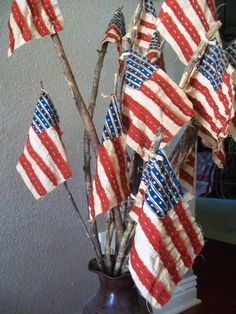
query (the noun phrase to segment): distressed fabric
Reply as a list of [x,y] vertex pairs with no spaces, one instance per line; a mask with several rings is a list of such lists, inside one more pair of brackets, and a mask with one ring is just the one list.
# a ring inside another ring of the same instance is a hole
[[162,39],[157,31],[156,30],[153,34],[150,44],[147,51],[145,55],[149,60],[150,58],[151,63],[157,63],[157,62],[159,58],[161,53],[162,43]]
[[11,6],[11,10],[10,17],[8,22],[9,38],[9,45],[8,56],[11,56],[13,54],[14,50],[20,47],[27,42],[33,39],[35,39],[59,32],[63,29],[63,18],[59,9],[57,0],[14,0]]
[[[225,48],[226,55],[230,63],[234,68],[233,78],[234,84],[234,92],[236,89],[236,39],[235,39]],[[235,92],[234,94],[234,112],[233,117],[230,122],[229,129],[229,133],[233,138],[236,142],[236,105]]]
[[188,192],[192,195],[194,194],[194,190],[195,188],[194,183],[196,164],[196,158],[195,147],[192,147],[192,148],[189,153],[180,165],[179,164],[180,153],[179,151],[174,155],[173,160],[171,163],[172,167],[174,168],[176,172],[181,185],[184,189],[184,190]]
[[123,201],[126,200],[130,193],[128,178],[127,164],[125,152],[125,139],[122,130],[122,126],[120,118],[120,110],[115,96],[112,96],[112,101],[109,107],[106,115],[102,138],[102,143],[99,148],[96,168],[96,172],[93,179],[92,188],[89,198],[89,206],[90,218],[94,219],[98,214],[103,213],[119,204]]
[[19,159],[16,167],[23,180],[36,199],[38,199],[44,196],[70,177],[72,174],[66,158],[65,150],[62,142],[58,116],[55,108],[46,91],[42,91],[41,95],[36,106],[24,149],[24,150]]
[[213,22],[217,20],[216,12],[214,2],[214,0],[188,0],[190,1],[182,0],[165,0],[159,13],[157,24],[157,29],[161,35],[171,46],[175,51],[180,60],[186,65],[187,65],[195,52],[201,41],[205,40],[205,36]]
[[194,193],[195,188],[194,181],[195,175],[196,155],[195,150],[193,149],[186,158],[180,166],[179,173],[179,179],[182,186],[189,192],[193,195]]
[[232,66],[229,63],[224,51],[217,41],[213,41],[209,43],[204,55],[199,63],[190,79],[188,84],[185,89],[186,93],[191,101],[196,112],[195,117],[198,122],[202,127],[199,133],[202,139],[206,132],[202,131],[205,129],[208,133],[217,143],[221,143],[228,134],[228,129],[230,121],[233,116],[234,86],[232,78],[233,70]]
[[162,126],[162,130],[165,137],[161,145],[161,149],[172,139],[186,122],[190,120],[194,113],[191,102],[187,98],[185,93],[156,65],[151,63],[149,59],[134,50],[128,50],[124,55],[127,64],[125,76],[125,81],[122,114],[126,135],[126,143],[142,157],[145,159],[145,150],[149,149],[153,141],[158,128]]
[[203,144],[209,148],[212,149],[212,158],[218,168],[223,168],[226,162],[225,155],[224,146],[222,141],[219,142],[212,137],[211,135],[204,127],[200,126],[198,132],[198,134],[201,138]]
[[134,49],[143,54],[147,54],[146,53],[150,46],[153,36],[156,31],[156,23],[157,21],[156,12],[153,1],[151,0],[143,0],[143,6],[141,14],[140,19],[137,26],[137,30],[134,42]]
[[107,42],[114,43],[116,44],[118,52],[121,53],[122,51],[122,37],[126,34],[125,25],[125,19],[122,11],[121,10],[117,10],[114,15],[107,28],[105,34],[105,38],[103,39],[103,43]]
[[[131,211],[131,216],[136,218],[137,223],[134,241],[130,252],[129,261],[129,270],[136,285],[145,299],[153,306],[160,309],[169,301],[176,286],[193,263],[195,258],[200,252],[203,246],[203,238],[201,232],[194,219],[187,208],[187,205],[182,198],[182,193],[178,194],[179,198],[176,202],[171,204],[166,212],[160,215],[151,209],[147,201],[146,196],[148,193],[148,187],[151,183],[152,179],[152,170],[158,167],[153,167],[156,158],[158,165],[162,162],[166,164],[166,158],[162,152],[158,151],[152,159],[151,170],[149,162],[146,164],[148,168],[147,172],[150,176],[148,182],[146,176],[145,181],[140,183],[141,188],[135,204]],[[169,185],[169,190],[174,198],[175,196],[176,184],[175,179],[172,186]],[[160,176],[165,176],[165,164],[163,169],[160,168]],[[171,167],[168,172],[173,171]],[[162,153],[162,160],[159,158]],[[165,192],[163,189],[163,196]]]

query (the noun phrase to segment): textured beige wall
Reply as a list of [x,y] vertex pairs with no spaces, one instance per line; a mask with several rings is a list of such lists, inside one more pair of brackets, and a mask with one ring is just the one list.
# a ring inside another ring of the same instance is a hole
[[[59,112],[68,158],[74,173],[74,177],[68,181],[86,218],[86,207],[82,167],[82,143],[83,129],[70,93],[66,84],[50,38],[46,38],[34,41],[18,49],[11,58],[7,59],[7,29],[6,25],[9,14],[10,0],[5,0],[1,2],[0,13],[0,128],[1,152],[0,227],[0,314],[63,314],[80,313],[82,304],[96,288],[94,276],[86,271],[87,261],[94,256],[79,224],[76,214],[67,199],[62,186],[58,188],[41,201],[35,201],[14,168],[22,150],[37,99],[36,94],[40,87],[39,82],[43,79],[44,86],[49,92]],[[86,102],[88,100],[93,69],[97,55],[96,51],[105,28],[116,8],[121,4],[121,0],[69,0],[60,0],[59,4],[65,20],[65,30],[60,35]],[[114,62],[115,52],[112,45],[106,58],[100,90],[108,93],[113,90],[113,73],[116,67]],[[107,102],[99,96],[95,115],[100,134],[101,129]],[[168,54],[168,68],[175,79],[179,70],[173,54]],[[139,0],[125,1],[124,13],[128,21]]]

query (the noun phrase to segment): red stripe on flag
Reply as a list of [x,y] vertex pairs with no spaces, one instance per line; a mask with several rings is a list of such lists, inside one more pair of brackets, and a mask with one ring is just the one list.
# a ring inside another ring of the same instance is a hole
[[15,41],[14,34],[10,24],[10,21],[8,21],[9,38],[9,47],[12,53],[14,51]]
[[[138,102],[133,99],[132,97],[127,94],[124,94],[123,105],[129,110],[141,121],[146,125],[147,125],[150,130],[154,133],[156,133],[157,129],[161,126],[161,124],[153,114],[144,107]],[[167,129],[163,128],[163,132],[171,139],[172,135]]]
[[194,108],[197,112],[202,118],[203,119],[208,122],[213,132],[218,136],[218,135],[220,131],[216,126],[214,122],[211,119],[215,117],[211,117],[206,111],[205,107],[203,107],[202,103],[196,99],[189,96],[190,97],[188,97],[194,106]]
[[184,180],[185,181],[191,185],[192,187],[194,183],[194,179],[192,175],[191,175],[182,168],[181,167],[179,175],[180,179]]
[[181,237],[172,220],[167,214],[166,216],[161,219],[160,220],[163,225],[164,226],[167,233],[173,243],[175,247],[179,253],[183,262],[186,267],[191,267],[193,263],[193,261],[187,249],[184,241]]
[[119,187],[116,176],[116,170],[114,167],[113,163],[110,158],[103,144],[99,148],[99,154],[100,160],[107,178],[109,181],[111,187],[114,192],[115,195],[118,203],[119,203],[123,200],[122,199]]
[[19,162],[25,171],[26,174],[32,184],[37,192],[40,196],[44,196],[48,193],[47,192],[41,183],[39,179],[35,173],[32,167],[32,166],[23,153],[20,157],[19,160]]
[[30,40],[32,36],[29,28],[25,19],[25,18],[21,12],[18,5],[15,0],[14,0],[12,5],[11,7],[11,11],[14,19],[16,23],[20,30],[21,34],[23,38],[26,42]]
[[64,179],[68,179],[72,174],[70,169],[67,163],[62,156],[59,151],[57,147],[53,141],[51,139],[47,133],[47,131],[45,131],[39,134],[35,132],[38,137],[48,152],[50,156],[53,160],[57,166],[64,178]]
[[41,15],[38,5],[38,1],[34,0],[26,0],[29,8],[31,12],[33,24],[34,24],[38,32],[42,37],[50,34],[50,32],[46,26],[44,21]]
[[114,138],[112,141],[113,146],[115,151],[115,155],[117,156],[119,167],[119,173],[118,175],[120,176],[122,189],[126,198],[130,193],[130,191],[127,179],[127,171],[125,159],[125,152],[121,142],[121,138],[117,137],[119,138]]
[[154,249],[158,254],[159,255],[164,267],[166,268],[170,275],[174,283],[176,284],[180,281],[180,277],[178,272],[175,266],[175,262],[169,251],[168,251],[165,243],[163,242],[161,233],[158,231],[154,225],[149,217],[144,213],[143,213],[139,216],[139,220],[138,222],[140,225],[143,231],[149,242],[150,242]]
[[113,39],[117,42],[121,41],[120,40],[120,37],[118,35],[111,33],[107,33],[107,36],[105,40],[107,40],[109,38]]
[[228,72],[224,72],[223,76],[222,77],[222,83],[223,83],[227,86],[228,90],[228,94],[230,98],[231,101],[233,101],[233,96],[235,96],[234,93],[235,95],[235,91],[233,91],[233,86],[234,86],[232,82],[232,78],[230,74]]
[[103,187],[102,186],[98,173],[97,171],[94,177],[95,184],[97,192],[98,195],[101,202],[102,212],[106,212],[109,207],[110,206],[108,198]]
[[42,5],[44,10],[48,17],[50,22],[52,25],[55,31],[56,32],[57,32],[61,31],[63,27],[57,18],[56,13],[55,15],[54,9],[52,5],[51,0],[41,0]]
[[165,98],[164,95],[159,95],[162,97],[160,97],[154,92],[149,88],[144,84],[143,83],[139,89],[140,93],[141,92],[148,98],[152,100],[163,112],[170,120],[178,126],[181,127],[185,124],[185,122],[182,118],[178,117],[175,113],[172,112],[169,104],[165,103],[164,98]]
[[215,20],[219,19],[217,17],[217,13],[215,5],[215,1],[213,0],[206,0],[208,6],[211,12],[214,19]]
[[183,54],[183,55],[187,62],[189,62],[194,52],[193,51],[187,40],[185,38],[183,34],[177,28],[177,26],[168,14],[163,11],[163,9],[161,9],[159,15],[159,17],[162,23],[165,27],[168,32],[172,37],[173,38]]
[[145,20],[146,19],[141,19],[140,21],[140,25],[153,30],[156,30],[156,25],[153,23],[151,23]]
[[110,31],[113,30],[118,34],[119,38],[120,41],[122,37],[122,33],[120,29],[121,28],[119,28],[114,24],[112,24],[107,28],[106,33],[106,34],[110,34]]
[[202,10],[201,6],[199,4],[199,0],[190,0],[190,2],[196,14],[199,18],[206,32],[209,30],[209,25],[205,16],[204,12]]
[[137,32],[137,40],[142,40],[146,42],[150,43],[152,39],[152,37],[146,34],[141,32]]
[[157,82],[157,84],[159,84],[164,91],[166,95],[170,98],[174,105],[179,108],[180,111],[185,115],[190,117],[190,119],[193,115],[193,109],[186,104],[176,90],[169,82],[156,72],[155,72],[150,79],[152,81]]
[[53,184],[55,186],[59,185],[58,184],[57,179],[53,172],[51,170],[46,164],[43,160],[34,149],[31,144],[29,137],[27,137],[26,143],[26,147],[28,152],[31,157],[36,163],[38,166],[42,171],[48,178]]
[[142,131],[133,124],[131,119],[128,117],[124,115],[122,115],[123,122],[129,136],[130,137],[137,143],[142,147],[149,149],[152,143],[149,138],[145,135],[143,131]]
[[215,117],[223,124],[225,120],[225,117],[220,114],[219,109],[219,108],[212,97],[210,92],[208,88],[201,84],[200,81],[194,78],[193,77],[190,81],[190,86],[194,87],[198,92],[199,92],[206,98],[207,102],[213,110],[214,112]]
[[162,306],[168,302],[171,297],[171,295],[166,291],[161,282],[159,282],[156,276],[155,276],[149,271],[140,258],[136,250],[135,245],[131,248],[130,257],[130,262],[132,266],[132,267],[140,281],[145,287],[153,298]]
[[191,152],[188,156],[186,161],[184,162],[186,163],[192,167],[194,167],[195,163],[195,155],[192,153]]
[[176,0],[166,0],[165,3],[174,13],[180,24],[184,27],[186,31],[190,36],[197,46],[200,43],[201,39],[201,38],[196,28],[185,14],[183,10],[179,5]]
[[146,57],[150,59],[150,60],[155,59],[157,59],[158,54],[157,56],[157,51],[153,51],[155,52],[148,52],[146,55]]
[[200,242],[197,234],[192,225],[192,223],[189,218],[185,210],[182,205],[182,202],[179,202],[177,206],[174,209],[179,219],[179,220],[183,227],[185,231],[188,236],[193,248],[196,255],[198,255],[200,252],[203,246]]

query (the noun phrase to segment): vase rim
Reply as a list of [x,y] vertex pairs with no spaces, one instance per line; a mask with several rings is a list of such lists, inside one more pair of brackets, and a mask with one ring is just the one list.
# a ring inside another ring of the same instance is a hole
[[127,272],[118,276],[114,277],[110,276],[107,274],[98,269],[96,258],[94,258],[90,260],[88,264],[88,270],[99,275],[102,275],[106,277],[111,280],[115,280],[126,277],[131,277],[130,272]]

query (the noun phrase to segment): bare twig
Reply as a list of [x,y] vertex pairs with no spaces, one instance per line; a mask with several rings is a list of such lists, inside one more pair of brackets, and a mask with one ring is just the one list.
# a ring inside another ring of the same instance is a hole
[[115,226],[113,216],[113,211],[109,211],[107,217],[107,219],[105,227],[106,238],[105,253],[105,259],[107,270],[107,274],[110,275],[112,274],[112,267],[111,250],[111,244],[114,232]]
[[127,251],[128,245],[128,241],[133,230],[135,226],[135,222],[130,218],[129,219],[128,224],[123,236],[120,246],[119,252],[117,257],[116,259],[116,263],[114,269],[113,276],[115,277],[119,275],[121,270],[122,265]]
[[[65,77],[74,98],[76,106],[78,110],[84,124],[86,132],[88,138],[91,143],[95,155],[97,158],[97,153],[99,145],[99,141],[94,124],[93,125],[92,119],[87,109],[83,99],[80,92],[70,65],[61,42],[58,33],[51,35],[52,39],[62,65]],[[91,233],[93,240],[94,245],[96,249],[95,251],[97,256],[98,265],[103,271],[103,260],[100,242],[98,238],[98,232],[96,222],[92,222],[90,225]]]
[[87,135],[92,145],[95,156],[97,157],[97,152],[99,145],[99,140],[97,135],[96,130],[89,113],[87,109],[84,101],[82,97],[70,65],[66,55],[62,44],[58,34],[56,33],[51,35],[54,45],[57,51],[58,55],[59,58],[63,67],[65,78],[68,84],[74,98],[76,106],[78,110],[84,124]]
[[121,267],[121,274],[125,273],[126,271],[127,273],[127,266],[129,257],[129,253],[131,246],[132,246],[135,234],[135,229],[134,227],[130,235],[129,239],[127,243],[127,253],[123,261],[123,263]]
[[117,245],[120,246],[121,242],[124,232],[124,226],[122,220],[120,209],[119,207],[116,207],[112,210],[114,210],[114,218],[116,229]]
[[[97,247],[95,243],[93,238],[92,238],[90,233],[78,207],[68,186],[66,181],[65,183],[64,181],[64,186],[70,200],[72,204],[72,205],[77,213],[81,224],[84,230],[86,235],[90,242],[93,246],[94,250],[97,255],[99,255],[97,251]],[[103,260],[98,258],[97,259],[98,267],[102,270],[100,271],[104,271],[104,267]]]

